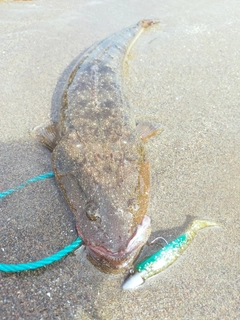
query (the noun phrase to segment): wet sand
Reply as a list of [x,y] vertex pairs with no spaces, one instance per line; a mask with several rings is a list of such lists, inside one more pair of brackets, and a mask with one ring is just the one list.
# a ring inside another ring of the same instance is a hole
[[[152,186],[150,207],[148,212],[152,219],[153,236],[158,235],[170,241],[182,233],[190,220],[196,217],[222,222],[223,228],[210,228],[199,232],[193,243],[181,258],[164,272],[146,282],[144,286],[132,292],[125,292],[120,288],[125,275],[105,275],[91,265],[81,250],[46,268],[17,274],[0,274],[0,301],[1,319],[139,319],[240,319],[239,296],[239,278],[240,260],[239,256],[240,166],[240,62],[240,9],[238,0],[222,1],[144,1],[70,1],[43,0],[39,1],[0,1],[0,75],[1,90],[0,109],[0,191],[15,187],[33,176],[51,171],[50,152],[31,139],[29,129],[56,117],[61,89],[74,59],[87,47],[113,33],[146,18],[160,18],[161,24],[143,35],[134,46],[125,88],[137,120],[160,122],[164,127],[164,132],[149,141],[147,147],[151,165]],[[2,200],[0,204],[0,262],[5,263],[16,263],[38,260],[54,253],[73,241],[77,237],[72,216],[53,178],[33,184]]]

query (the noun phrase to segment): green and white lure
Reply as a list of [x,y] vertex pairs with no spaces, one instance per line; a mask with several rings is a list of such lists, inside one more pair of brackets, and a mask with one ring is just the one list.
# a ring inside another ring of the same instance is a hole
[[159,273],[164,270],[180,257],[190,244],[199,230],[207,227],[218,226],[218,224],[214,222],[205,220],[194,220],[185,233],[166,245],[166,246],[145,260],[136,265],[134,274],[129,276],[123,284],[122,288],[125,290],[133,289],[142,284],[143,284],[146,279],[155,275]]

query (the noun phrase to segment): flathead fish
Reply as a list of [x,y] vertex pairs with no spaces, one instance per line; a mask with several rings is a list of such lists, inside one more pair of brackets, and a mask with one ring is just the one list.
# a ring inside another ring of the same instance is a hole
[[159,125],[144,123],[137,124],[123,91],[124,79],[126,73],[129,53],[133,44],[140,35],[158,21],[144,20],[135,25],[115,34],[86,50],[80,58],[73,70],[62,94],[62,102],[58,122],[36,128],[33,133],[43,144],[53,151],[52,158],[52,166],[59,186],[75,217],[77,231],[86,246],[89,260],[102,271],[113,273],[121,272],[130,266],[147,240],[151,230],[149,217],[147,213],[149,198],[150,177],[149,164],[145,153],[144,142],[159,131]]

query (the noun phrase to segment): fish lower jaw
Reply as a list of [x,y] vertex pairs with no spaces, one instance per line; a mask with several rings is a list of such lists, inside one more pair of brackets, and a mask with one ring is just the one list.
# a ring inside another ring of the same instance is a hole
[[116,252],[112,252],[103,247],[99,246],[87,245],[88,258],[97,268],[106,273],[120,273],[124,271],[131,266],[134,261],[138,255],[141,249],[148,239],[151,231],[151,221],[148,216],[144,216],[141,224],[137,227],[135,232],[129,240],[126,249]]
[[130,267],[140,251],[142,247],[142,246],[137,248],[131,252],[126,252],[126,251],[115,253],[110,253],[102,247],[99,251],[99,248],[90,246],[91,247],[87,247],[87,250],[88,258],[93,265],[101,271],[105,273],[121,273],[128,269]]

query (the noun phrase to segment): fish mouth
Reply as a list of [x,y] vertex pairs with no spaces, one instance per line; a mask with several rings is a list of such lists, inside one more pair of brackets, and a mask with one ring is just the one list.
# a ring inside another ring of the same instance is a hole
[[144,216],[141,224],[137,226],[136,230],[129,240],[126,248],[117,252],[112,252],[103,247],[99,246],[87,245],[87,250],[88,258],[91,262],[96,267],[101,271],[107,273],[119,273],[123,272],[131,266],[134,261],[137,257],[141,249],[148,239],[151,231],[151,221],[148,216]]

